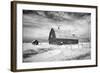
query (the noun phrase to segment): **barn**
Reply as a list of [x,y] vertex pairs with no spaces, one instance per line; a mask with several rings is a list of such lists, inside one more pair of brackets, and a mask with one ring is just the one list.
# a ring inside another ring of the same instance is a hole
[[78,44],[78,39],[67,39],[63,38],[65,39],[61,38],[57,38],[55,32],[53,28],[51,28],[51,30],[49,34],[49,39],[48,37],[49,44],[64,45],[67,44]]

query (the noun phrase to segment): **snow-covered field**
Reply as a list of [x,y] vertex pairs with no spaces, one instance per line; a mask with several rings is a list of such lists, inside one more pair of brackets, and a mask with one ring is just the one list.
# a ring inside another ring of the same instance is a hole
[[51,45],[47,43],[41,43],[38,45],[33,45],[30,43],[23,43],[23,62],[37,62],[52,61],[61,61],[74,60],[78,60],[91,59],[91,47],[89,42],[84,42],[86,43],[81,43],[74,45]]

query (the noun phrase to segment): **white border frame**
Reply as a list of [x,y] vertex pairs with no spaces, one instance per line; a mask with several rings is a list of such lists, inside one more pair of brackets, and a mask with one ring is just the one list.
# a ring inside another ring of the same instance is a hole
[[[96,8],[88,8],[82,7],[84,8],[80,7],[71,7],[67,6],[69,7],[65,6],[67,7],[62,6],[58,6],[42,5],[36,5],[32,4],[34,5],[28,4],[19,4],[21,3],[17,4],[17,16],[16,14],[17,20],[17,25],[16,23],[17,27],[17,49],[16,47],[17,53],[17,69],[28,69],[35,68],[33,69],[37,68],[35,69],[40,68],[46,68],[59,67],[63,67],[76,66],[91,65],[96,65],[96,40],[95,42],[96,38],[96,34],[95,36],[96,32]],[[91,13],[91,60],[84,60],[74,61],[76,60],[71,61],[55,62],[41,62],[35,63],[37,62],[33,63],[23,63],[22,58],[22,11],[23,9],[30,10],[41,10],[56,11],[67,11],[71,12],[75,11],[73,12],[78,12]]]

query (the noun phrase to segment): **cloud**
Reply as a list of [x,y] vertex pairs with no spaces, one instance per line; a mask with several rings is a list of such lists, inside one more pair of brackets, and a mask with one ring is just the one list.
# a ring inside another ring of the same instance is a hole
[[[47,11],[40,11],[28,10],[24,10],[23,13],[23,41],[31,41],[35,39],[42,40],[48,40],[49,33],[51,28],[53,27],[56,33],[57,37],[64,38],[73,38],[73,34],[75,34],[75,36],[79,39],[85,38],[88,39],[86,38],[90,39],[90,35],[91,31],[90,33],[91,29],[90,30],[91,22],[91,14],[89,13],[83,13],[67,12]],[[59,30],[58,28],[59,26]]]

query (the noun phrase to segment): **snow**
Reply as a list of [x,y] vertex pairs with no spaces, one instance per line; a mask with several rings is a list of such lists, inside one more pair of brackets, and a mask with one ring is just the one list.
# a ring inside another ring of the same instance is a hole
[[[29,55],[28,57],[24,58],[23,57],[23,62],[37,62],[52,61],[62,61],[73,60],[77,60],[90,59],[91,58],[90,53],[91,55],[90,43],[88,42],[84,43],[81,43],[74,45],[73,44],[69,45],[51,45],[48,43],[41,43],[38,45],[33,45],[30,43],[23,43],[23,56],[24,54]],[[35,54],[34,55],[31,51],[31,53],[27,51],[29,51],[32,50],[37,53]]]

